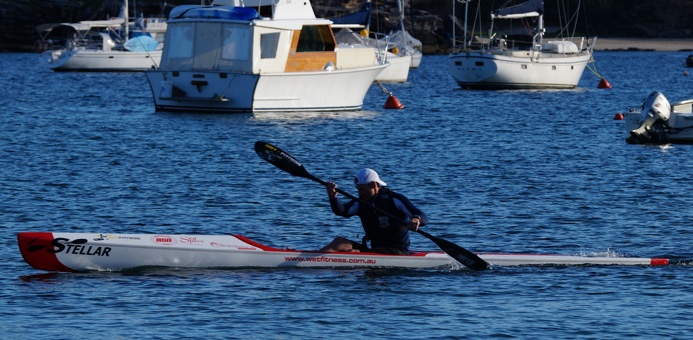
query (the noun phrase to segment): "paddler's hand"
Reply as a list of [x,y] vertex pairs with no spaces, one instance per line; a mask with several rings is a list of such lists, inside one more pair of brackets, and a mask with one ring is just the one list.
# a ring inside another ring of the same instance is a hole
[[337,184],[333,182],[326,182],[326,188],[328,197],[332,200],[337,198],[337,193],[336,189],[338,188]]
[[419,217],[415,216],[411,218],[407,226],[409,230],[416,231],[417,231],[420,224],[421,224],[421,220]]

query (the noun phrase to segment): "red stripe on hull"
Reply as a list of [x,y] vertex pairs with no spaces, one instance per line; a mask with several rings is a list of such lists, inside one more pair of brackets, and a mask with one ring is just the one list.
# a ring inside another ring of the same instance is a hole
[[53,253],[54,247],[52,243],[54,239],[53,234],[49,232],[21,232],[17,234],[18,245],[23,258],[28,264],[37,269],[49,271],[76,272],[74,270],[62,264],[58,259],[55,253]]

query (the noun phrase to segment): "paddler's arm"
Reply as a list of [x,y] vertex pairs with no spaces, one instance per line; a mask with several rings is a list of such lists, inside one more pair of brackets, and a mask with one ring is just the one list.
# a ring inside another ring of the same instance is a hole
[[346,210],[341,202],[338,197],[338,194],[336,190],[338,186],[335,182],[328,181],[326,184],[326,189],[330,204],[332,210],[336,215],[341,216],[345,216]]
[[422,211],[415,206],[408,198],[403,195],[395,193],[394,197],[395,201],[395,204],[401,211],[405,213],[408,217],[406,221],[406,227],[411,230],[416,231],[419,227],[427,225],[429,220],[427,215]]

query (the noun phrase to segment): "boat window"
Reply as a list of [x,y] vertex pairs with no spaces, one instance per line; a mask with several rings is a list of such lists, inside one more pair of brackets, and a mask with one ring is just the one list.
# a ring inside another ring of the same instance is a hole
[[248,27],[240,27],[237,25],[224,25],[223,32],[222,59],[231,60],[249,60],[250,44],[249,31]]
[[169,69],[171,68],[183,70],[192,68],[193,59],[194,23],[182,23],[181,24],[169,25],[167,28],[166,40],[171,42],[175,41],[177,43],[171,43],[165,44],[160,66],[163,69]]
[[164,52],[161,62],[160,69],[193,70],[239,70],[247,72],[251,67],[252,30],[248,25],[228,24],[221,24],[217,22],[200,22],[196,23],[177,23],[168,25],[166,39],[170,43],[164,44]]
[[271,33],[261,34],[260,40],[261,50],[261,58],[264,59],[272,58],[276,58],[280,33],[276,32],[277,33]]
[[330,27],[327,25],[322,25],[318,26],[303,26],[301,30],[296,52],[334,51],[335,47],[335,42]]
[[267,18],[273,18],[273,6],[271,5],[263,5],[265,6],[260,6],[258,11],[261,16]]
[[527,69],[527,65],[526,64],[522,64],[524,65],[521,65],[522,70],[523,69]]
[[475,66],[479,67],[484,66],[484,62],[482,61],[476,61],[475,64]]
[[554,65],[552,65],[552,70],[556,70],[556,66]]
[[195,43],[194,52],[194,62],[193,69],[198,70],[206,70],[215,69],[217,64],[218,54],[220,50],[221,36],[221,28],[222,26],[217,23],[197,23],[196,25],[194,43]]
[[167,28],[169,32],[168,40],[177,42],[174,44],[165,44],[167,52],[168,58],[188,58],[192,57],[193,49],[193,33],[194,31],[193,24],[180,24],[176,25],[171,25]]

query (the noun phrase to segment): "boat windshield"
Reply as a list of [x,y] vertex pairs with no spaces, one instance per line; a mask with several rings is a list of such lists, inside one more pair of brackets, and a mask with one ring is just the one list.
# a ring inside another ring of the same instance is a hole
[[303,26],[300,35],[297,47],[297,52],[333,51],[335,48],[335,40],[332,34],[330,27],[325,25],[321,25],[319,26]]
[[183,22],[168,25],[167,41],[175,41],[175,43],[165,44],[161,64],[161,69],[194,70],[212,70],[227,71],[250,72],[251,68],[252,29],[250,25],[240,25],[231,23],[199,22]]

